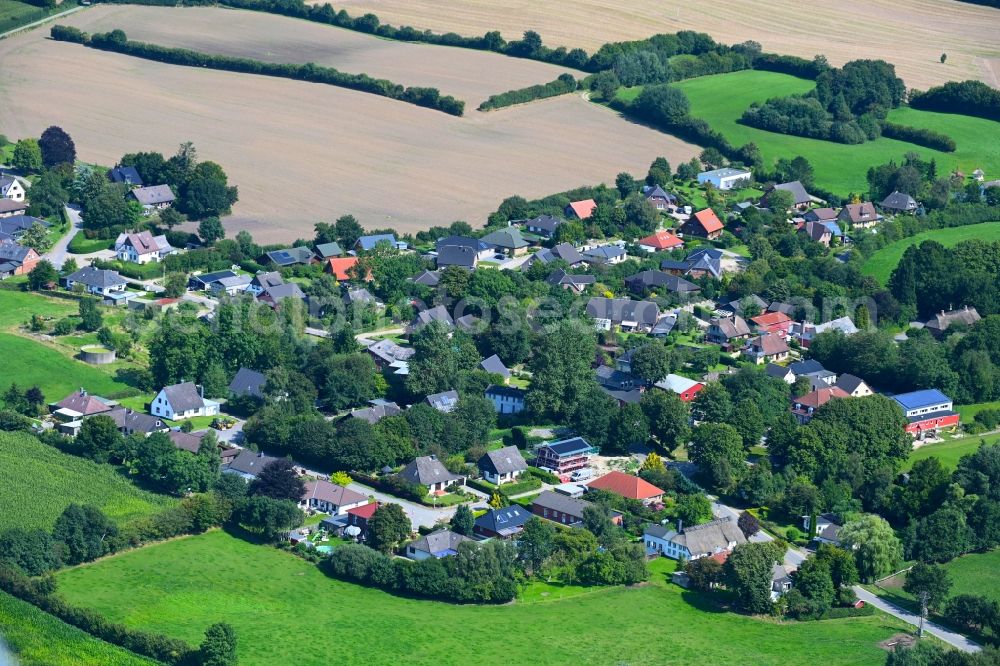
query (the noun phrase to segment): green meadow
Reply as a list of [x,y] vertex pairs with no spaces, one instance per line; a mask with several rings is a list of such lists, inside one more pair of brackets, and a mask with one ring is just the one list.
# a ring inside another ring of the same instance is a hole
[[975,239],[987,241],[1000,241],[1000,222],[985,222],[979,224],[930,230],[892,243],[872,254],[862,265],[862,272],[875,278],[882,284],[886,284],[907,248],[927,240],[933,240],[946,247],[951,247],[961,242]]
[[934,444],[923,446],[913,451],[903,466],[903,471],[909,470],[916,461],[933,457],[937,457],[946,468],[954,469],[962,457],[975,452],[984,441],[987,445],[996,445],[1000,440],[1000,433],[982,436],[970,436]]

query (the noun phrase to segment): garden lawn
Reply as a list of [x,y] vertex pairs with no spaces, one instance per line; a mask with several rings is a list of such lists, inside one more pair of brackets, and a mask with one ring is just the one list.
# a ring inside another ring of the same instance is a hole
[[[901,630],[902,625],[885,616],[789,624],[722,613],[701,603],[698,596],[666,583],[666,573],[658,572],[650,584],[631,589],[615,588],[547,602],[538,601],[541,591],[529,603],[495,606],[456,605],[397,597],[384,592],[326,578],[317,567],[283,551],[242,541],[220,530],[152,545],[57,574],[60,594],[72,603],[94,609],[115,621],[177,637],[196,645],[209,623],[225,620],[233,625],[239,636],[240,665],[281,663],[293,649],[297,664],[329,664],[329,652],[309,649],[319,636],[346,636],[336,646],[337,662],[377,664],[420,663],[642,664],[747,662],[758,665],[800,663],[804,654],[823,664],[884,664],[885,654],[875,644]],[[492,628],[516,640],[476,640],[476,635]],[[237,562],[239,566],[219,566],[219,562]],[[554,625],[562,639],[553,639]]]
[[903,471],[907,471],[919,460],[937,456],[946,468],[955,469],[961,457],[975,452],[983,441],[990,445],[996,445],[1000,440],[1000,434],[982,436],[970,436],[920,447],[912,452],[903,467]]
[[[673,84],[686,93],[691,103],[691,115],[707,121],[736,147],[752,142],[758,145],[765,163],[770,166],[779,158],[807,157],[814,168],[816,185],[842,195],[867,192],[866,172],[868,168],[894,159],[899,163],[905,153],[911,151],[936,160],[938,173],[946,174],[957,167],[967,174],[978,167],[989,173],[1000,171],[1000,123],[968,116],[935,113],[905,108],[890,111],[889,120],[897,123],[932,129],[949,135],[956,141],[957,149],[951,154],[884,137],[858,145],[849,145],[770,132],[742,125],[736,122],[752,102],[763,102],[770,98],[805,93],[814,88],[814,82],[779,73],[750,70],[695,78]],[[635,88],[619,92],[619,99],[632,100],[640,92]]]
[[153,666],[158,663],[100,640],[4,592],[0,592],[0,637],[15,654],[23,666]]
[[955,410],[959,412],[962,422],[967,423],[972,422],[978,413],[985,410],[1000,410],[1000,401],[955,406]]
[[926,231],[894,242],[872,254],[862,265],[862,272],[877,279],[882,284],[886,284],[907,248],[927,240],[933,240],[948,248],[964,241],[977,239],[987,241],[1000,241],[1000,222],[985,222],[977,224]]
[[83,233],[78,233],[71,241],[68,246],[68,252],[75,254],[89,254],[111,248],[112,241],[108,239],[88,239]]
[[176,503],[174,498],[141,490],[110,465],[101,465],[62,452],[41,442],[32,435],[25,433],[0,432],[0,526],[0,532],[12,527],[49,529],[69,503],[94,504],[120,524],[156,513]]

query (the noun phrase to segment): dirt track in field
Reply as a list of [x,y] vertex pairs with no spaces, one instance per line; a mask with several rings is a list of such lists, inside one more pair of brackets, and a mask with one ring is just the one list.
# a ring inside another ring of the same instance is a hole
[[[675,0],[486,0],[348,0],[334,4],[354,15],[374,12],[385,23],[475,36],[499,29],[507,39],[518,39],[525,30],[537,30],[547,45],[585,48],[590,52],[609,41],[639,39],[657,33],[690,30],[705,32],[724,44],[753,40],[761,43],[766,50],[807,57],[822,53],[835,65],[857,58],[881,58],[893,63],[909,87],[923,89],[949,80],[980,79],[996,87],[1000,72],[1000,10],[954,0],[810,0],[801,3],[784,0],[729,0],[725,2],[682,2]],[[949,54],[945,65],[938,62],[942,52]]]
[[[36,135],[53,123],[62,127],[74,138],[80,159],[111,166],[123,153],[154,149],[170,155],[181,141],[193,140],[202,159],[220,162],[240,191],[240,200],[226,224],[229,236],[244,228],[266,243],[311,236],[313,224],[352,212],[369,228],[392,226],[410,232],[463,218],[478,227],[503,198],[512,194],[535,197],[585,184],[611,182],[620,170],[642,175],[655,156],[665,155],[674,165],[698,152],[695,146],[621,119],[609,111],[571,95],[485,114],[473,111],[463,119],[372,95],[316,84],[162,64],[46,39],[47,30],[39,30],[0,41],[0,60],[7,66],[0,82],[0,132],[13,139]],[[74,16],[74,23],[91,20],[89,9]],[[466,55],[463,51],[445,49],[449,54]]]

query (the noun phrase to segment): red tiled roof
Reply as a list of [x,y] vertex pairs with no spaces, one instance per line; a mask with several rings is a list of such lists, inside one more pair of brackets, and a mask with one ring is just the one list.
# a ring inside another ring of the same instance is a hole
[[582,220],[590,217],[597,205],[593,199],[580,200],[582,201],[571,202],[569,205],[577,217]]
[[331,274],[339,281],[351,279],[347,271],[359,262],[357,257],[348,257],[340,258],[334,257],[327,260],[327,267]]
[[777,312],[769,312],[750,318],[754,323],[762,327],[771,326],[792,321],[785,313],[775,311]]
[[371,502],[371,503],[358,507],[353,508],[348,510],[347,513],[366,519],[370,519],[379,507],[378,502]]
[[646,499],[663,495],[664,491],[640,478],[618,471],[613,471],[587,484],[591,488],[605,490],[618,494],[627,498],[639,500]]
[[694,213],[693,217],[702,227],[706,233],[712,233],[716,231],[722,230],[724,226],[712,209],[708,208]]
[[670,249],[678,246],[683,245],[683,241],[673,234],[664,230],[660,230],[653,234],[639,240],[638,244],[656,248],[657,249]]
[[851,395],[839,387],[834,386],[832,387],[822,387],[796,399],[795,403],[804,407],[810,407],[817,408],[825,404],[835,398],[847,398]]
[[709,558],[714,560],[724,565],[727,560],[730,553],[724,550],[709,556]]

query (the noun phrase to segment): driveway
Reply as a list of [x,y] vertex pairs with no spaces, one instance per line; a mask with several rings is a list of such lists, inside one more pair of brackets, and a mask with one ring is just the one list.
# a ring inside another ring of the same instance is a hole
[[[885,600],[859,586],[854,586],[853,590],[859,599],[911,625],[918,626],[920,621],[919,616]],[[964,636],[946,629],[930,621],[924,621],[924,631],[944,641],[950,645],[964,652],[978,652],[982,649],[980,645]]]
[[[741,512],[738,510],[718,502],[715,498],[709,496],[711,503],[713,515],[718,518],[723,518],[730,517],[734,520],[738,520]],[[800,566],[807,558],[809,554],[803,550],[790,546],[785,552],[783,560],[784,564],[796,567]],[[748,541],[763,543],[769,542],[775,539],[762,529],[749,537]]]
[[429,507],[378,491],[370,487],[353,482],[347,487],[367,496],[371,496],[382,502],[399,504],[415,529],[419,526],[432,527],[437,525],[439,521],[448,521],[454,515],[456,507],[437,508]]

